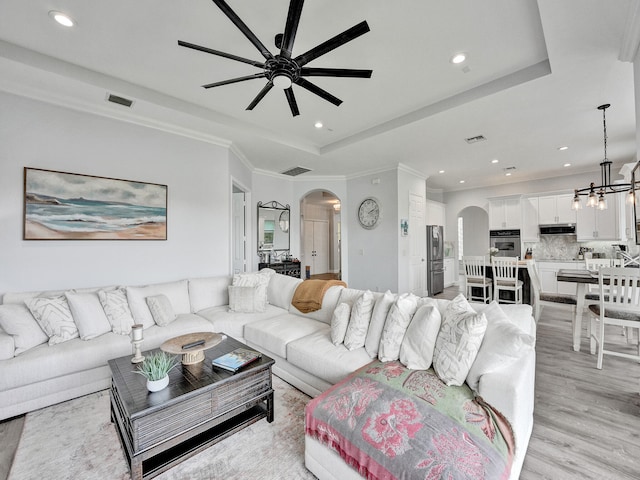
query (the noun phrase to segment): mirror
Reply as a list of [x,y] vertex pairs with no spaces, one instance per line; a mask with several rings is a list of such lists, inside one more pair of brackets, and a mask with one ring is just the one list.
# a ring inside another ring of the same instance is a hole
[[258,201],[257,208],[258,226],[257,230],[258,234],[258,253],[265,262],[273,261],[275,259],[270,257],[272,253],[275,254],[288,252],[290,248],[290,209],[289,205],[283,205],[275,201],[264,203]]

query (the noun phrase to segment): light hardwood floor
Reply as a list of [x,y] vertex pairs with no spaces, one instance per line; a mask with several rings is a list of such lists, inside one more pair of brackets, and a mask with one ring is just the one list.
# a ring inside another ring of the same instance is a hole
[[[539,322],[536,348],[537,360],[534,428],[521,476],[521,480],[596,480],[640,480],[640,364],[629,360],[605,356],[603,370],[597,370],[595,356],[590,355],[588,341],[584,335],[580,353],[572,350],[570,313],[566,310],[545,306]],[[6,480],[10,463],[19,440],[23,420],[20,418],[0,423],[0,480]],[[458,293],[457,287],[450,287],[436,297],[451,299]],[[617,330],[617,343],[627,348],[624,337]]]

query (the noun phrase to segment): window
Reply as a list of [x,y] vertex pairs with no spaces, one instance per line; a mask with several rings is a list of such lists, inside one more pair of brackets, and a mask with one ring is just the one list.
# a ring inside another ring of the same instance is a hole
[[457,221],[458,227],[458,260],[461,262],[464,254],[463,249],[464,242],[463,239],[464,239],[463,224],[463,217],[458,217],[458,223]]

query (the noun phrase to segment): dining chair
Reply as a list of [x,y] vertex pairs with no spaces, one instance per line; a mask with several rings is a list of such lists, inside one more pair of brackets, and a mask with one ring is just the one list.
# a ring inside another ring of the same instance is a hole
[[534,260],[527,260],[527,271],[529,275],[532,289],[534,318],[537,323],[543,306],[567,307],[571,307],[571,314],[572,322],[575,322],[575,313],[577,302],[577,296],[575,295],[552,293],[542,292],[542,288],[536,265]]
[[[494,300],[500,303],[511,303],[522,304],[522,297],[523,281],[518,279],[518,267],[519,257],[492,257],[493,282],[494,292]],[[513,292],[514,299],[509,298],[499,297],[501,291]]]
[[[585,267],[587,270],[596,272],[597,271],[604,267],[609,267],[613,266],[611,259],[592,258],[591,259],[587,258],[585,260]],[[597,300],[599,299],[598,295],[599,289],[598,285],[594,284],[588,286],[587,294],[585,298],[592,300]]]
[[[603,358],[604,354],[633,359],[640,363],[640,268],[604,267],[599,270],[599,302],[588,306],[591,314],[590,345],[592,354],[597,353],[597,368],[602,369]],[[618,350],[605,350],[605,325],[615,325],[639,331],[639,336],[636,353],[629,353]]]
[[[463,264],[466,283],[466,296],[469,301],[480,300],[484,303],[492,300],[492,280],[486,277],[486,258],[483,256],[463,256]],[[482,295],[474,295],[474,289],[482,291]]]

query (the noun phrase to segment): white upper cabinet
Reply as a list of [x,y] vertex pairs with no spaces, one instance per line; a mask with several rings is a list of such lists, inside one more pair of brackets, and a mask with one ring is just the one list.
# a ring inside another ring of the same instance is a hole
[[575,224],[577,220],[575,211],[571,209],[571,203],[573,198],[573,194],[563,194],[557,195],[542,196],[538,197],[538,220],[540,225],[559,224],[563,224],[568,223]]
[[624,219],[624,207],[621,203],[621,198],[619,194],[614,195],[607,195],[607,209],[601,210],[583,205],[583,208],[577,211],[576,235],[578,241],[601,240],[611,240],[620,241],[625,238],[624,231],[625,224]]
[[490,199],[489,208],[489,225],[491,230],[506,229],[521,229],[522,220],[521,197],[507,197],[500,199]]
[[521,233],[522,241],[529,242],[535,242],[539,240],[539,223],[538,219],[539,213],[539,208],[538,197],[528,197],[522,199],[522,222]]

